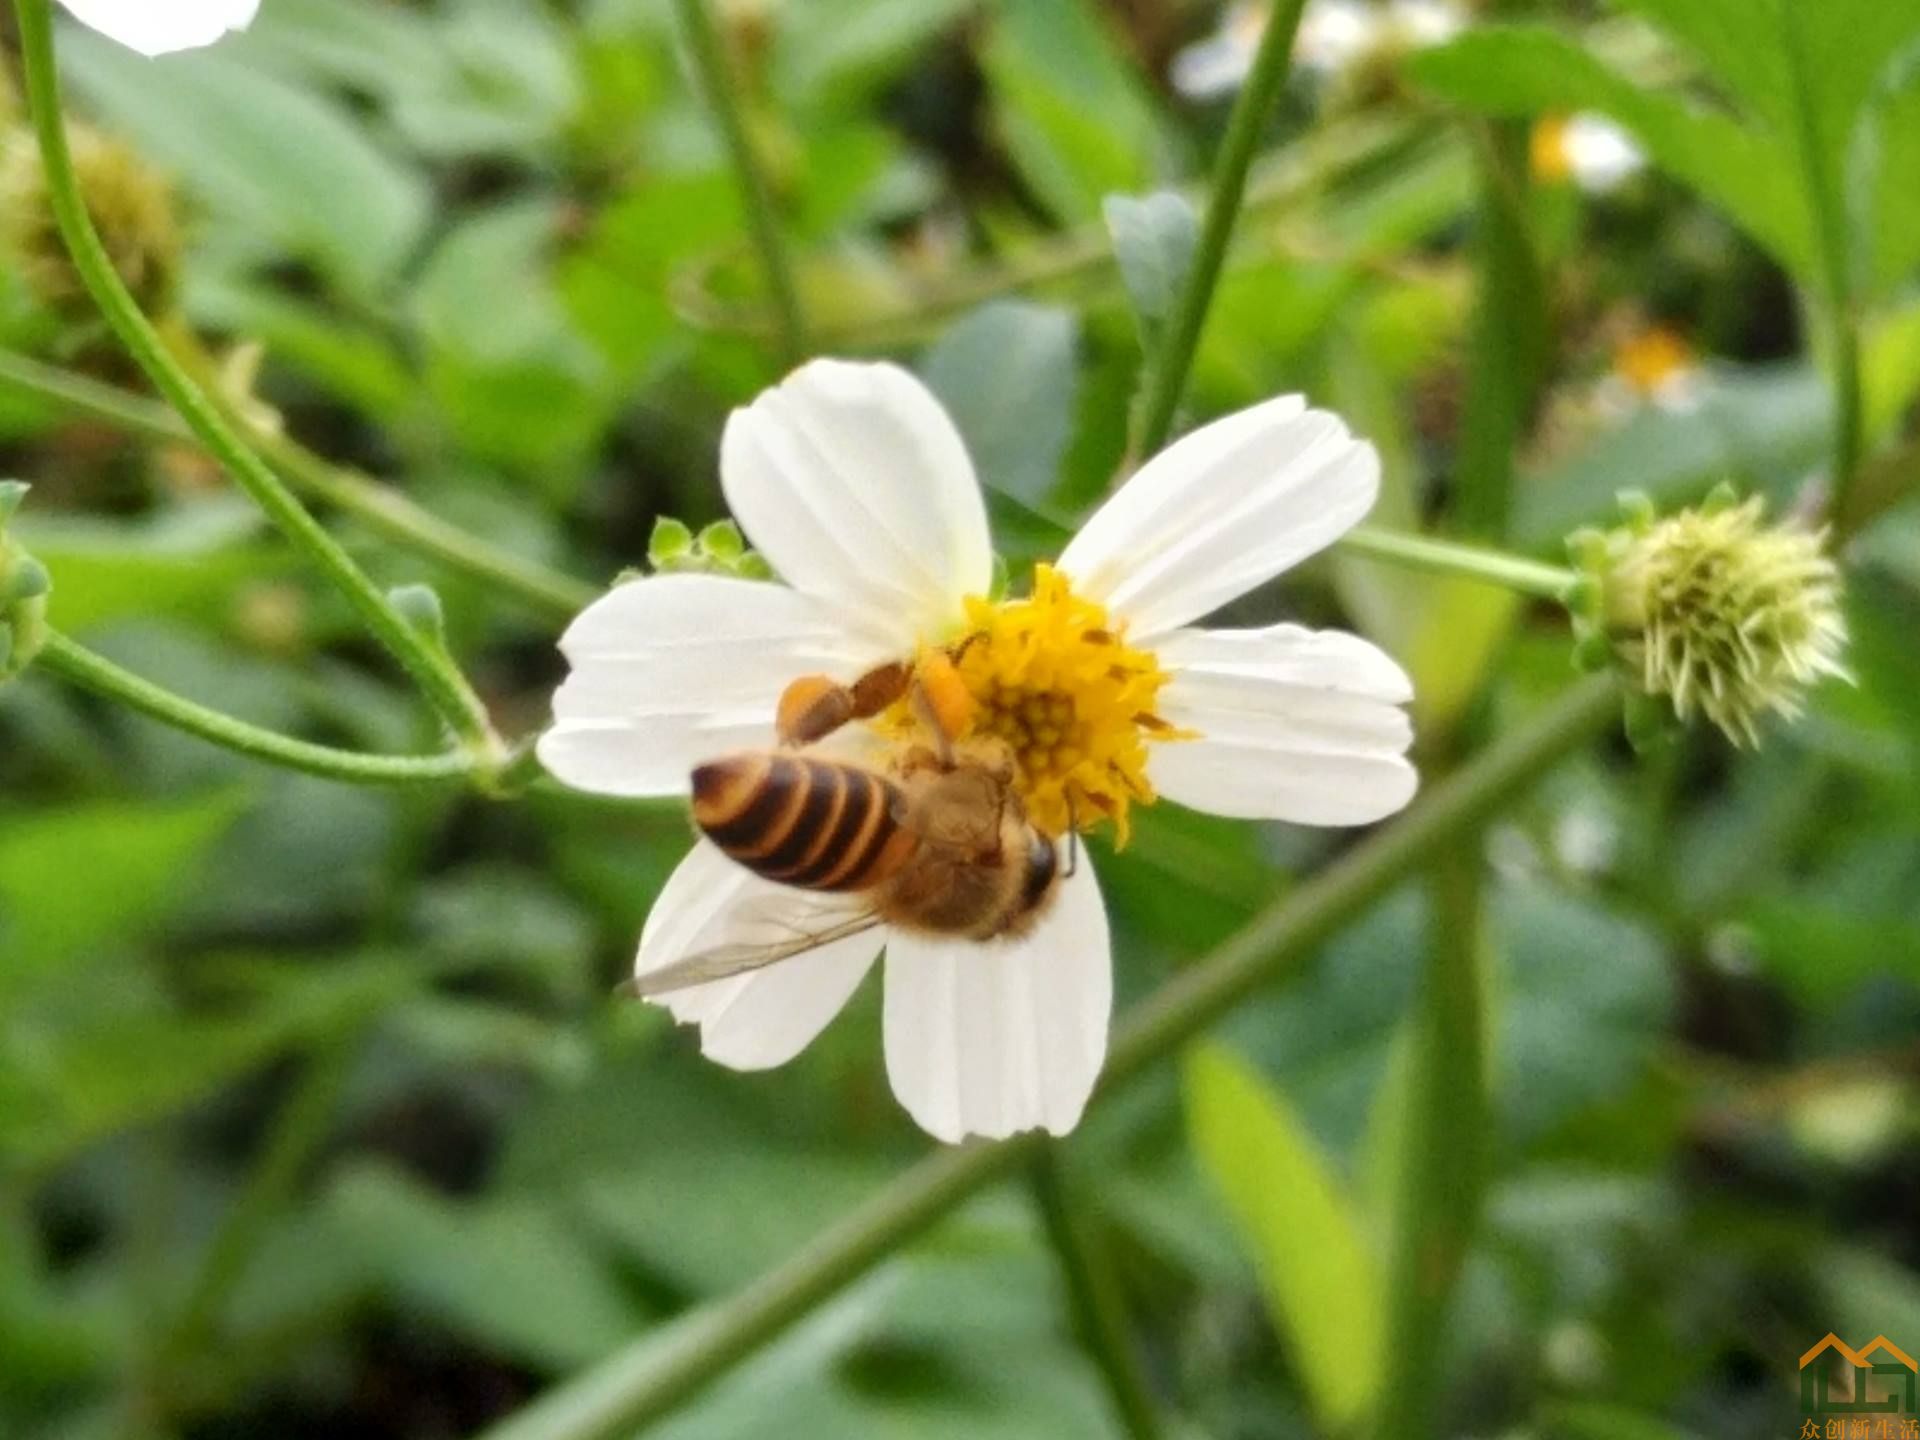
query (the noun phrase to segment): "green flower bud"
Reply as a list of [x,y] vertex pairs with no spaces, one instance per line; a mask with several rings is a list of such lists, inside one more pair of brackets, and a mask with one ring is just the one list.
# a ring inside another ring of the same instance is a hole
[[1578,617],[1580,653],[1590,656],[1601,639],[1643,695],[1664,700],[1682,722],[1698,710],[1739,746],[1759,743],[1759,722],[1769,711],[1791,718],[1802,712],[1804,692],[1827,675],[1851,679],[1841,660],[1847,638],[1841,603],[1841,572],[1824,550],[1825,536],[1789,524],[1767,525],[1759,496],[1738,504],[1730,491],[1721,490],[1699,507],[1661,519],[1641,497],[1622,497],[1628,521],[1610,533],[1583,532],[1570,542],[1574,559],[1590,576],[1585,613]]
[[7,523],[30,487],[19,481],[0,482],[0,685],[12,679],[32,662],[46,639],[46,606],[52,583],[45,567],[26,553],[7,531]]
[[[118,274],[143,310],[153,314],[170,309],[183,246],[172,188],[135,150],[120,141],[83,125],[69,125],[69,142],[78,185],[102,242]],[[0,139],[0,245],[11,256],[32,294],[51,310],[75,309],[86,297],[85,286],[68,253],[52,213],[39,151],[31,133],[19,128]]]
[[762,555],[748,548],[738,526],[729,519],[707,525],[696,535],[686,524],[672,517],[660,517],[655,523],[649,542],[648,565],[654,573],[709,573],[756,580],[771,580],[774,574]]
[[673,517],[663,516],[656,519],[650,538],[648,550],[648,566],[655,570],[669,569],[693,553],[694,535],[685,523]]

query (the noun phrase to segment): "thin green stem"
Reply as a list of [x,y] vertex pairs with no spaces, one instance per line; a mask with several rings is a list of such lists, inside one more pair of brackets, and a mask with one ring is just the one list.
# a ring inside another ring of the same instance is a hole
[[1058,1145],[1051,1142],[1039,1145],[1029,1172],[1036,1203],[1058,1263],[1081,1340],[1099,1369],[1120,1422],[1131,1440],[1157,1440],[1161,1432],[1155,1401],[1133,1346],[1123,1297],[1105,1255],[1086,1223],[1083,1189],[1070,1183]]
[[1476,295],[1471,354],[1454,478],[1453,519],[1462,531],[1497,543],[1507,536],[1512,509],[1515,454],[1536,399],[1545,347],[1545,293],[1537,253],[1529,231],[1526,200],[1528,132],[1520,122],[1494,122],[1476,125],[1480,192],[1475,235]]
[[[356,470],[328,462],[290,438],[251,424],[222,404],[229,421],[246,429],[254,445],[296,488],[354,518],[385,539],[436,560],[560,619],[576,613],[600,593],[592,585],[509,552],[423,509],[398,490]],[[195,443],[194,434],[173,410],[150,399],[17,353],[0,350],[0,383],[127,431],[167,442]]]
[[154,719],[219,746],[272,765],[344,782],[371,785],[407,785],[482,778],[475,756],[462,749],[422,756],[368,754],[304,741],[270,731],[189,700],[128,671],[56,631],[50,631],[34,665]]
[[162,1352],[166,1360],[191,1362],[215,1331],[225,1302],[244,1274],[275,1216],[283,1210],[310,1161],[324,1143],[352,1065],[356,1045],[350,1036],[331,1040],[311,1056],[277,1117],[270,1138],[248,1175],[233,1206],[208,1247]]
[[1294,39],[1306,0],[1277,0],[1270,10],[1258,51],[1231,113],[1194,258],[1159,355],[1151,357],[1135,453],[1147,456],[1160,449],[1170,435],[1241,207],[1249,170],[1263,131],[1287,76]]
[[1573,570],[1482,547],[1362,525],[1351,530],[1336,543],[1340,551],[1425,572],[1466,577],[1557,603],[1565,603],[1570,588],[1578,579]]
[[1484,865],[1478,836],[1462,836],[1436,864],[1432,878],[1433,922],[1425,972],[1415,1015],[1406,1109],[1398,1132],[1397,1183],[1386,1288],[1387,1320],[1386,1352],[1395,1356],[1375,1409],[1372,1432],[1382,1440],[1404,1435],[1414,1439],[1437,1432],[1436,1392],[1449,1303],[1477,1221],[1487,1160]]
[[[1463,835],[1476,830],[1548,770],[1597,735],[1618,713],[1617,693],[1611,679],[1596,676],[1578,684],[1523,728],[1432,789],[1404,818],[1372,835],[1269,909],[1206,960],[1182,972],[1117,1026],[1096,1101],[1176,1050],[1366,910],[1410,875],[1431,864]],[[638,1341],[555,1388],[487,1433],[486,1440],[622,1440],[669,1412],[976,1193],[1031,1161],[1041,1141],[1031,1133],[1011,1140],[943,1149],[916,1165],[798,1254],[733,1295],[696,1311],[666,1335]]]
[[430,704],[461,740],[491,764],[504,748],[493,733],[484,706],[440,645],[412,628],[330,534],[307,511],[233,429],[197,383],[177,363],[121,281],[91,222],[75,176],[64,124],[48,0],[14,0],[30,111],[42,158],[50,206],[77,269],[107,321],[164,398],[180,414],[200,440],[305,556],[319,566],[348,599],[370,630],[410,674]]
[[705,0],[676,0],[676,9],[696,71],[718,123],[733,166],[751,237],[765,271],[779,326],[779,340],[786,358],[792,363],[806,356],[806,327],[795,278],[765,174],[748,129],[721,36]]
[[1829,508],[1838,514],[1846,511],[1860,456],[1863,421],[1863,399],[1860,346],[1853,292],[1853,269],[1849,256],[1845,197],[1837,177],[1833,174],[1827,138],[1821,134],[1814,108],[1812,84],[1799,6],[1789,3],[1779,7],[1793,90],[1803,169],[1826,285],[1825,303],[1836,406]]

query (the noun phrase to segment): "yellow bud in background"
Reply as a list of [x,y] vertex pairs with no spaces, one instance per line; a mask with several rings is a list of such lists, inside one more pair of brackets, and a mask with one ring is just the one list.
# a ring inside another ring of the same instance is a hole
[[[69,141],[79,186],[102,242],[120,278],[145,312],[163,314],[170,309],[183,247],[174,192],[169,182],[125,142],[83,125],[69,125]],[[0,245],[34,297],[54,312],[76,311],[87,298],[84,284],[70,258],[51,209],[40,155],[31,132],[15,127],[0,142]]]

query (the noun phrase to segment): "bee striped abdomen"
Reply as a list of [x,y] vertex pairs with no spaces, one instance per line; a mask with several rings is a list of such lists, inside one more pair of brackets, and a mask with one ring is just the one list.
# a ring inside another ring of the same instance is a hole
[[695,824],[728,856],[767,879],[804,888],[831,891],[855,891],[876,885],[902,863],[912,844],[895,819],[897,791],[891,782],[860,767],[799,755],[759,751],[729,757],[697,767],[691,781]]

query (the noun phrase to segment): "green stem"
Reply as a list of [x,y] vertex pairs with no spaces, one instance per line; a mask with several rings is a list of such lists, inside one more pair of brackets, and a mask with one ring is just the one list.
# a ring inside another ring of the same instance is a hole
[[351,1068],[355,1047],[350,1038],[335,1038],[308,1059],[304,1071],[276,1119],[272,1135],[246,1179],[234,1205],[208,1247],[172,1331],[163,1346],[164,1370],[183,1360],[190,1364],[216,1329],[224,1303],[243,1276],[275,1216],[284,1209],[306,1167],[325,1140]]
[[1386,1291],[1387,1329],[1385,1352],[1395,1355],[1376,1407],[1372,1432],[1382,1440],[1404,1435],[1414,1440],[1437,1431],[1439,1368],[1446,1335],[1446,1313],[1478,1216],[1488,1151],[1485,1009],[1484,865],[1477,836],[1461,838],[1436,864],[1432,881],[1433,923],[1426,970],[1415,1016],[1406,1109],[1398,1135],[1397,1180]]
[[96,694],[217,745],[273,765],[344,782],[372,785],[405,785],[481,778],[474,755],[460,749],[427,756],[378,755],[341,749],[287,737],[193,702],[122,668],[57,631],[50,631],[34,665],[60,676]]
[[[1613,681],[1596,677],[1581,682],[1525,726],[1438,785],[1405,817],[1362,841],[1266,911],[1204,961],[1182,972],[1124,1018],[1115,1031],[1096,1101],[1166,1057],[1361,914],[1410,875],[1435,862],[1460,836],[1476,830],[1549,769],[1597,735],[1619,712]],[[733,1295],[695,1312],[665,1337],[648,1336],[563,1383],[487,1433],[486,1440],[621,1440],[663,1416],[969,1198],[1033,1159],[1041,1138],[1030,1133],[1007,1141],[942,1149],[920,1162],[799,1253]]]
[[431,705],[461,740],[491,764],[502,750],[482,703],[440,646],[415,631],[337,543],[235,432],[201,388],[177,363],[121,281],[91,222],[75,176],[63,120],[48,0],[14,0],[30,110],[42,158],[50,206],[79,274],[121,342],[199,439],[299,549],[331,578],[373,633],[406,669]]
[[1521,122],[1496,122],[1477,129],[1481,196],[1477,211],[1475,247],[1477,279],[1472,348],[1455,470],[1453,516],[1461,531],[1498,542],[1507,536],[1512,507],[1515,454],[1534,404],[1544,354],[1546,306],[1543,281],[1526,214],[1528,129]]
[[1230,116],[1193,264],[1186,278],[1160,353],[1151,358],[1135,453],[1148,456],[1160,449],[1170,435],[1241,206],[1249,170],[1262,133],[1287,76],[1294,38],[1306,0],[1277,0],[1270,10],[1257,54]]
[[1852,266],[1849,261],[1845,195],[1831,169],[1828,146],[1815,117],[1805,40],[1798,6],[1789,2],[1780,7],[1799,132],[1798,140],[1826,285],[1825,305],[1830,328],[1830,360],[1834,373],[1836,412],[1829,510],[1844,514],[1858,466],[1863,422],[1863,401],[1859,334],[1854,311]]
[[1101,1373],[1118,1418],[1130,1440],[1158,1440],[1161,1430],[1153,1396],[1134,1350],[1122,1295],[1106,1258],[1086,1225],[1083,1209],[1084,1190],[1070,1184],[1057,1143],[1039,1145],[1029,1171],[1035,1199],[1059,1265],[1080,1336]]
[[1511,589],[1519,593],[1563,604],[1578,578],[1573,570],[1490,549],[1360,524],[1336,542],[1339,549],[1352,555],[1389,562],[1409,569],[1468,578]]
[[705,0],[674,0],[696,71],[719,125],[734,170],[752,241],[759,255],[774,304],[782,350],[791,363],[806,356],[806,329],[794,274],[776,216],[767,179],[749,133],[719,32]]
[[[255,447],[298,489],[354,518],[382,537],[489,584],[558,619],[573,616],[601,592],[589,584],[513,554],[423,509],[400,491],[358,471],[328,462],[288,437],[252,425],[223,405],[230,422],[246,428]],[[0,350],[0,382],[126,431],[169,442],[194,444],[195,436],[173,410],[147,398],[17,353]]]

